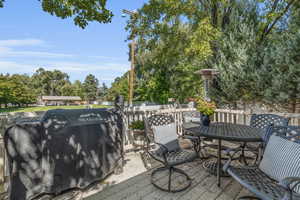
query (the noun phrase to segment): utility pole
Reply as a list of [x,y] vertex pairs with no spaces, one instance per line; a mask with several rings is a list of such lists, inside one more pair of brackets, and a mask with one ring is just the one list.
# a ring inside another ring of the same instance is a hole
[[134,38],[131,43],[131,66],[130,75],[129,92],[129,103],[131,107],[133,104],[133,96],[134,88],[135,66],[135,43]]
[[[135,40],[136,39],[132,38],[131,47],[131,53],[130,51],[131,57],[131,67],[129,81],[129,105],[132,106],[133,104],[134,85],[135,69],[135,49],[136,43],[135,45]],[[122,12],[124,13],[123,17],[127,16],[124,14],[130,15],[132,17],[136,17],[138,16],[137,12],[135,12],[123,9]]]

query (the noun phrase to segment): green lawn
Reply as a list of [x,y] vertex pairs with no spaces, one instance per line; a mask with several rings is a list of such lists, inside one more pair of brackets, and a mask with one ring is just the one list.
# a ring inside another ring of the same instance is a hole
[[[86,108],[86,106],[41,106],[37,107],[30,107],[20,108],[16,107],[12,108],[2,108],[0,109],[0,113],[11,112],[28,112],[41,111],[45,111],[53,109],[79,109]],[[106,108],[110,106],[95,105],[92,105],[92,108]]]

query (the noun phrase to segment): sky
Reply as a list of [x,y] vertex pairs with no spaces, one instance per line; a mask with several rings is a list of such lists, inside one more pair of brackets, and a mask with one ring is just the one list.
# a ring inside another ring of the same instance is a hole
[[110,85],[115,78],[120,76],[130,68],[130,64],[128,61],[128,42],[125,41],[128,34],[125,30],[126,23],[129,18],[122,18],[122,9],[135,10],[141,7],[148,0],[107,0],[107,6],[115,15],[110,24],[102,24],[95,22],[91,23],[84,30],[74,25],[73,19],[61,19],[51,15],[43,11],[39,0],[6,0],[4,8],[0,9],[0,73],[19,74],[25,74],[32,75],[36,69],[42,67],[48,70],[58,69],[69,74],[71,81],[79,80],[83,81],[87,74],[94,74],[100,81]]

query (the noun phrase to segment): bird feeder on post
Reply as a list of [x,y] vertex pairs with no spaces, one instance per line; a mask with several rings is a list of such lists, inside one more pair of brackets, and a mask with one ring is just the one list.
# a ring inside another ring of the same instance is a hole
[[209,96],[209,90],[212,84],[212,79],[213,81],[214,76],[218,74],[218,71],[214,69],[204,69],[197,71],[194,73],[201,75],[201,76],[203,80],[204,94],[204,98],[205,100],[210,102],[211,100]]

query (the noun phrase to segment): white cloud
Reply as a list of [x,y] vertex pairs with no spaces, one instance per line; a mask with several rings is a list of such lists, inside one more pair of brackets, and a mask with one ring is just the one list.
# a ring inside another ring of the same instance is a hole
[[41,58],[58,58],[73,57],[75,56],[71,54],[57,53],[48,52],[40,51],[16,51],[9,48],[4,47],[0,47],[0,57],[24,57]]
[[[48,70],[52,70],[57,69],[67,73],[70,75],[71,80],[82,79],[88,74],[91,73],[107,83],[111,82],[118,76],[120,76],[130,69],[130,65],[126,58],[102,56],[84,55],[79,55],[64,53],[51,52],[51,50],[41,51],[39,47],[41,46],[45,47],[46,41],[35,39],[23,39],[19,40],[0,40],[0,73],[10,73],[8,74],[22,73],[33,74],[40,66]],[[30,50],[23,50],[22,47],[30,47]]]
[[35,46],[44,44],[44,41],[43,40],[35,39],[21,39],[17,40],[0,40],[0,46],[8,47],[23,46]]
[[96,59],[100,59],[104,60],[102,59],[116,61],[124,60],[124,57],[117,57],[103,56],[89,56],[87,57]]
[[[125,64],[110,63],[98,64],[92,64],[76,62],[40,62],[24,63],[12,61],[0,61],[0,73],[17,73],[19,72],[24,73],[28,73],[32,74],[37,68],[42,67],[48,70],[52,70],[56,69],[60,70],[64,72],[73,73],[78,73],[89,72],[93,73],[98,72],[105,73],[105,72],[110,74],[121,73],[121,74],[125,72],[129,69],[129,66]],[[112,75],[109,79],[113,79]]]
[[34,66],[27,64],[19,63],[11,61],[0,61],[0,73],[11,73],[9,74],[16,73],[28,73],[28,72],[32,73],[34,68]]
[[22,39],[20,40],[0,40],[0,57],[23,57],[42,58],[59,58],[72,57],[75,55],[60,53],[56,53],[44,51],[21,51],[15,50],[16,47],[23,46],[39,46],[46,43],[44,41],[36,39]]
[[49,62],[51,63],[47,63],[46,65],[48,69],[58,69],[62,71],[68,72],[72,72],[77,71],[77,72],[102,71],[108,71],[121,72],[125,72],[129,69],[129,65],[125,64],[113,63],[92,63],[92,64],[76,62]]

